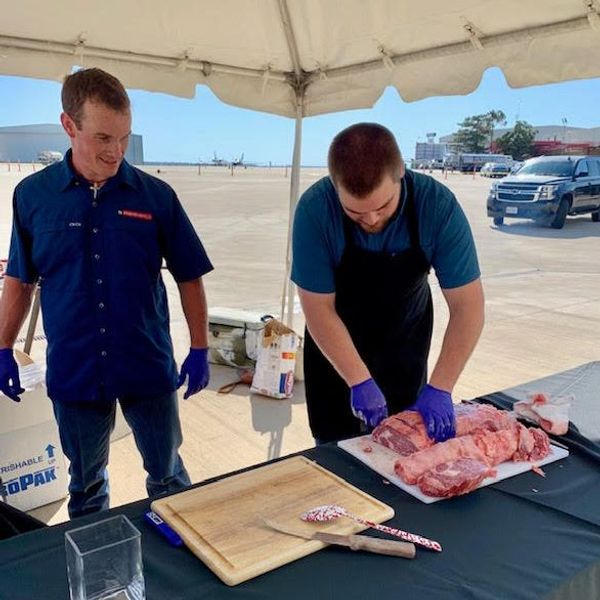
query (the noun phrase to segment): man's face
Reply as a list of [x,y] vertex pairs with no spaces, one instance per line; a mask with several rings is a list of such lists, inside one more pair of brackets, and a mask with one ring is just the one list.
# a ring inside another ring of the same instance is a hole
[[375,190],[365,197],[357,198],[349,194],[341,185],[337,188],[343,210],[349,218],[360,226],[365,232],[372,234],[381,232],[397,209],[399,204],[401,183],[392,179],[391,175],[386,175],[381,183]]
[[131,131],[131,111],[119,112],[114,110],[103,104],[86,100],[83,106],[81,121],[79,129],[69,114],[62,113],[61,122],[67,134],[70,138],[72,147],[73,165],[76,171],[91,183],[102,183],[116,174],[126,151]]

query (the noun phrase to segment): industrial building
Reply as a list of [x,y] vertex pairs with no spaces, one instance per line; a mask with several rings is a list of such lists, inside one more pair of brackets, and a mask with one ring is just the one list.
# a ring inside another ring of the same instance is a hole
[[[38,124],[36,125],[28,125],[0,127],[0,162],[12,162],[31,163],[38,162],[38,157],[41,152],[48,151],[57,151],[64,154],[70,147],[70,141],[60,124]],[[125,158],[129,163],[138,165],[143,164],[143,140],[141,135],[131,134],[129,143]]]
[[413,161],[413,168],[417,168],[442,166],[447,155],[451,153],[454,146],[450,143],[443,142],[439,143],[435,141],[436,133],[426,133],[427,142],[416,142],[415,149],[415,157]]
[[[582,155],[589,154],[598,154],[600,150],[600,127],[587,128],[567,126],[565,118],[562,125],[532,125],[536,132],[533,143],[533,155],[568,154]],[[495,140],[513,129],[511,128],[496,128],[493,133]],[[441,144],[454,144],[454,133],[440,138]],[[491,151],[498,151],[494,142]]]

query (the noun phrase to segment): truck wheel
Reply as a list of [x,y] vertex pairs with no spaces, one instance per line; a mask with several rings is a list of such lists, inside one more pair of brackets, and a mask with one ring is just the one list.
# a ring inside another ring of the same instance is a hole
[[566,198],[562,198],[559,204],[557,211],[552,219],[550,223],[551,228],[558,229],[562,229],[565,223],[567,215],[569,208],[569,202]]
[[591,214],[592,221],[595,222],[600,222],[600,211],[596,211]]
[[502,226],[504,221],[504,218],[502,217],[494,217],[493,220],[494,225],[497,226]]

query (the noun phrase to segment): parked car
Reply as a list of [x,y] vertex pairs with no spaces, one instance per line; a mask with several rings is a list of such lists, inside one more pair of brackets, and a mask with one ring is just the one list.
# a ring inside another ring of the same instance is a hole
[[480,171],[480,175],[484,177],[487,177],[490,170],[494,163],[490,162],[487,162],[481,167]]
[[480,175],[492,178],[497,178],[504,177],[511,173],[511,166],[505,163],[494,163],[490,162],[485,164],[480,171]]
[[594,222],[600,221],[600,157],[592,156],[543,156],[527,160],[516,174],[504,178],[491,186],[487,201],[487,214],[497,226],[503,225],[504,218],[531,218],[560,230],[565,224],[567,215],[590,213]]

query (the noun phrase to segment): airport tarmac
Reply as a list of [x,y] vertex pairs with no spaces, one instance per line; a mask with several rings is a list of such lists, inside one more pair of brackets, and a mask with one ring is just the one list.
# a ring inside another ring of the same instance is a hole
[[[524,220],[508,220],[498,229],[486,215],[486,196],[491,180],[464,174],[435,172],[431,175],[442,180],[454,191],[470,221],[476,241],[486,296],[486,322],[484,333],[455,389],[454,398],[471,398],[510,387],[585,363],[599,358],[600,305],[600,223],[592,223],[590,216],[569,217],[563,230],[545,228]],[[220,307],[246,309],[259,314],[279,315],[285,272],[285,259],[289,217],[289,169],[239,168],[234,171],[220,167],[180,167],[168,166],[143,168],[173,185],[204,243],[216,269],[204,278],[210,310]],[[239,385],[230,395],[217,395],[216,390],[223,384],[236,379],[235,369],[215,365],[208,389],[180,404],[184,438],[181,453],[194,482],[306,448],[313,444],[307,422],[302,381],[296,382],[292,400],[276,400],[249,394],[248,387]],[[115,506],[145,497],[144,472],[131,434],[112,442],[109,469],[111,480],[111,506]],[[0,259],[8,256],[12,190],[19,180],[32,172],[32,165],[21,165],[21,172],[0,162]],[[172,332],[178,363],[185,359],[189,342],[175,284],[167,273],[166,279],[172,316]],[[436,314],[430,365],[436,360],[447,319],[447,311],[435,277],[431,277]],[[66,519],[66,500],[34,510],[33,514],[52,524]],[[325,169],[302,168],[301,191],[326,174]],[[34,359],[43,360],[44,341],[36,341],[31,352]],[[299,309],[294,316],[294,328],[301,334],[304,322]]]

